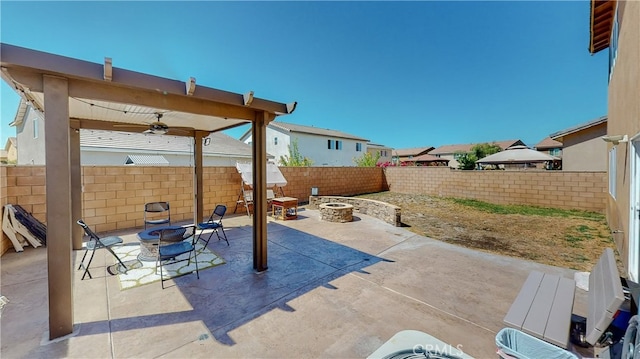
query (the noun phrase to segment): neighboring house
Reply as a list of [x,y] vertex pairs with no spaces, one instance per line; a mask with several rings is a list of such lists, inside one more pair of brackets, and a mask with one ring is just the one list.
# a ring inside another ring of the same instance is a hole
[[[637,284],[640,280],[640,103],[638,97],[640,90],[640,73],[637,68],[640,61],[640,1],[591,1],[590,24],[590,39],[589,50],[593,54],[608,48],[609,55],[608,118],[606,143],[608,154],[608,185],[609,199],[607,203],[607,219],[625,270],[624,276],[628,276],[627,280]],[[603,73],[596,73],[591,76],[601,77]]]
[[538,151],[555,157],[562,158],[562,153],[563,143],[552,139],[550,137],[546,137],[533,147]]
[[[368,140],[339,131],[295,124],[273,121],[267,127],[266,135],[267,147],[267,152],[275,156],[276,163],[280,164],[280,157],[289,156],[289,147],[292,142],[297,141],[299,153],[313,161],[313,166],[355,166],[354,158],[361,157],[367,150]],[[252,142],[251,129],[241,136],[240,140],[248,144]]]
[[15,164],[17,163],[17,141],[16,137],[9,137],[6,142],[5,147],[3,151],[3,156],[2,160],[6,163],[10,163]]
[[430,154],[424,154],[417,156],[413,157],[409,160],[405,161],[400,161],[401,165],[428,166],[448,166],[449,160],[444,158],[437,157]]
[[606,143],[600,138],[607,134],[607,117],[604,116],[549,135],[551,139],[562,143],[562,170],[567,171],[605,171],[607,163]]
[[[193,166],[193,139],[189,137],[147,134],[112,131],[90,130],[80,129],[81,165],[150,165]],[[234,166],[238,162],[250,162],[252,158],[252,147],[221,132],[211,133],[211,134],[203,139],[203,166]],[[268,155],[268,159],[273,159],[273,156]]]
[[45,165],[45,150],[44,117],[42,113],[26,103],[23,99],[21,99],[14,120],[8,125],[16,127],[16,134],[17,142],[21,144],[20,149],[17,153],[17,165]]
[[562,149],[563,145],[561,142],[554,140],[549,137],[546,137],[533,147],[534,149],[539,152],[558,158],[558,159],[551,162],[546,163],[542,164],[537,164],[537,168],[543,168],[555,170],[559,170],[562,169]]
[[[464,144],[444,145],[437,148],[429,152],[429,154],[440,158],[449,160],[449,167],[458,169],[459,164],[455,157],[456,153],[463,152],[470,152],[472,148],[476,145],[481,143],[474,143],[472,144]],[[486,142],[488,143],[497,145],[503,150],[512,146],[521,145],[526,145],[520,140],[505,140],[501,141]]]
[[[80,135],[81,165],[152,165],[185,166],[193,165],[193,139],[189,137],[97,130],[80,129]],[[16,127],[17,140],[21,145],[17,153],[17,165],[45,165],[44,132],[44,120],[41,114],[21,100],[15,119],[10,125]],[[211,134],[203,139],[203,166],[235,166],[236,162],[246,162],[252,160],[252,150],[250,146],[223,133],[218,132]],[[268,155],[268,159],[273,160],[273,156]]]
[[392,160],[392,156],[393,148],[378,144],[368,143],[367,146],[367,152],[373,155],[380,154],[380,158],[378,159],[377,164],[390,163]]
[[407,162],[414,161],[414,158],[423,155],[427,154],[435,148],[431,146],[432,147],[405,148],[407,149],[397,149],[393,151],[393,163],[397,165],[401,164],[403,162]]

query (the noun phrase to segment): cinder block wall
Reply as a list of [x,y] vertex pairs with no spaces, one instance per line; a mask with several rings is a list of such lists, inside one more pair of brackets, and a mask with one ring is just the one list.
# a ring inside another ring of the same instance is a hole
[[372,167],[280,167],[281,171],[288,182],[287,186],[284,189],[285,195],[298,198],[302,202],[308,202],[312,187],[317,187],[320,195],[348,196],[369,193],[379,192],[387,189],[382,168]]
[[[8,198],[7,194],[8,184],[7,171],[7,167],[3,166],[0,166],[0,204],[4,209],[4,205],[8,204]],[[1,236],[0,245],[0,255],[6,252],[12,246],[10,242],[6,237],[3,232]],[[4,214],[4,212],[1,213]]]
[[[143,208],[145,203],[155,201],[170,201],[172,220],[181,221],[193,218],[193,175],[189,167],[83,166],[82,171],[83,199],[83,220],[99,232],[138,227],[143,227]],[[308,201],[311,187],[318,187],[322,195],[353,195],[383,191],[385,188],[382,168],[324,167],[314,167],[308,168],[290,167],[281,169],[289,184],[284,189],[286,196],[297,197],[303,203]],[[2,205],[9,203],[20,205],[42,222],[46,223],[45,166],[0,166],[2,177]],[[211,212],[216,204],[226,204],[229,213],[233,211],[240,192],[241,178],[235,167],[205,167],[203,174],[203,185],[205,214]],[[0,244],[0,254],[12,247],[11,242],[3,235]]]
[[[331,167],[282,167],[282,171],[289,184],[284,189],[285,195],[298,198],[301,203],[307,202],[312,187],[317,187],[320,195],[346,196],[390,190],[394,192],[427,194],[439,196],[469,198],[502,204],[522,204],[571,209],[580,209],[601,212],[605,211],[606,191],[606,172],[526,171],[459,171],[435,167],[393,167],[385,168]],[[167,201],[171,203],[172,219],[179,221],[193,218],[193,180],[190,167],[84,166],[82,170],[83,196],[83,219],[99,232],[143,226],[143,204],[152,201]],[[0,166],[2,178],[0,185],[1,193],[0,204],[19,204],[41,221],[46,223],[45,166]],[[205,167],[203,175],[205,213],[211,212],[216,204],[226,204],[230,213],[234,209],[240,190],[241,178],[234,167]],[[0,244],[0,254],[12,247],[10,241],[3,235]]]
[[463,171],[440,167],[387,167],[384,172],[390,191],[402,193],[418,193],[439,196],[475,199],[498,204],[520,204],[546,207],[604,212],[606,207],[607,189],[606,172],[533,171]]

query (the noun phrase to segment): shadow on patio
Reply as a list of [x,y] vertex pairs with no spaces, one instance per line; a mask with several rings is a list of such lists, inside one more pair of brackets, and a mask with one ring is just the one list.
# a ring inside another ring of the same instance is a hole
[[[121,291],[117,277],[108,275],[104,267],[113,263],[112,257],[100,255],[91,267],[95,279],[80,281],[81,271],[76,271],[74,285],[74,309],[75,335],[56,342],[42,340],[48,326],[46,262],[46,250],[29,248],[23,253],[8,253],[2,257],[2,294],[11,299],[2,316],[2,355],[9,357],[310,357],[366,357],[398,331],[408,329],[424,331],[477,357],[495,355],[495,334],[502,326],[502,318],[529,271],[534,269],[571,276],[571,271],[474,251],[429,239],[363,215],[351,223],[328,223],[320,221],[317,211],[305,210],[296,221],[268,221],[269,270],[260,274],[253,271],[252,241],[250,219],[246,215],[224,218],[231,246],[213,238],[208,247],[225,259],[226,264],[200,271],[199,281],[194,274],[179,277],[163,291],[159,282]],[[119,233],[128,242],[137,242],[135,230]]]

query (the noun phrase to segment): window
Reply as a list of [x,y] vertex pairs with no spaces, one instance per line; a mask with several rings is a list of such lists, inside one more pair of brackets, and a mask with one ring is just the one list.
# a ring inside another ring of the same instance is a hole
[[274,137],[274,145],[278,145],[278,138],[276,137]]
[[330,140],[329,138],[328,143],[328,149],[331,149],[329,150],[333,149],[333,140]]
[[342,150],[342,141],[337,140],[335,141],[336,143],[336,150]]
[[33,138],[36,139],[37,139],[39,134],[38,133],[38,118],[36,117],[37,118],[33,118],[32,122],[33,124]]
[[609,183],[609,194],[616,200],[616,174],[617,168],[616,157],[617,159],[616,152],[617,147],[613,147],[609,152],[609,160],[608,177]]
[[356,151],[358,152],[362,151],[362,144],[360,143],[356,143]]
[[616,1],[616,6],[612,28],[610,41],[609,46],[609,80],[610,82],[615,65],[617,57],[618,46],[619,28],[618,3]]
[[554,148],[549,150],[549,155],[554,156],[558,156],[560,155],[561,149],[559,148]]

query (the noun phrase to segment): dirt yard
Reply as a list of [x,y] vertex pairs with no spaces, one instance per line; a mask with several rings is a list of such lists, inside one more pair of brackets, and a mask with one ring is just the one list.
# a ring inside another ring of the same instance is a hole
[[541,263],[583,271],[589,271],[602,253],[605,247],[615,247],[604,215],[599,213],[550,209],[526,206],[500,206],[472,200],[449,199],[420,195],[413,195],[387,192],[358,196],[378,200],[399,206],[402,210],[402,222],[412,232],[432,238],[467,247],[535,261]]

